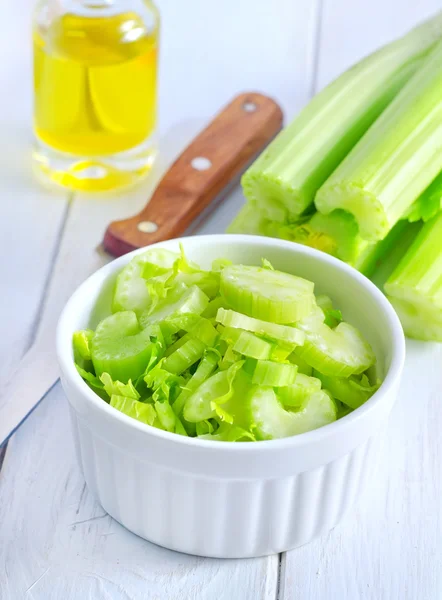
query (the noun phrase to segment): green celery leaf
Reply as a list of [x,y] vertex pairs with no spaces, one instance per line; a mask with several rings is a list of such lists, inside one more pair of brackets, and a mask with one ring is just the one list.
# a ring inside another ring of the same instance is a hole
[[154,407],[150,404],[141,402],[135,399],[120,395],[112,394],[109,404],[121,412],[139,421],[149,425],[156,425],[157,415]]
[[113,381],[111,377],[108,373],[105,372],[101,374],[100,379],[107,394],[111,397],[114,395],[130,398],[136,400],[140,399],[140,395],[130,379],[127,384],[125,384],[119,381]]

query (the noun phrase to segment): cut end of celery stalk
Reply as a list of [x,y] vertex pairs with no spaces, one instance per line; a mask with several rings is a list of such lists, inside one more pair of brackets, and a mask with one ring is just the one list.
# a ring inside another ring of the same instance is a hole
[[418,339],[427,340],[442,341],[442,212],[424,225],[401,261],[385,284],[384,288],[387,296],[395,308],[401,320],[406,335]]
[[[343,210],[333,210],[330,214],[315,213],[310,220],[308,225],[315,234],[322,236],[322,242],[327,239],[330,247],[329,253],[346,262],[350,262],[354,261],[361,251],[361,248],[365,247],[366,243],[359,234],[359,227],[353,215]],[[315,248],[322,249],[319,245],[312,244]]]
[[266,211],[265,217],[271,220],[283,220],[285,211],[290,218],[303,213],[312,203],[316,192],[370,127],[417,70],[427,54],[440,36],[442,16],[439,14],[402,38],[382,48],[355,65],[315,96],[301,112],[270,144],[243,176],[242,183],[246,199]]
[[382,239],[386,236],[391,227],[387,215],[381,202],[371,193],[362,188],[350,183],[343,182],[332,186],[326,185],[318,191],[315,201],[316,206],[320,212],[325,215],[329,215],[340,209],[353,215],[359,227],[361,237],[369,241],[374,241]]
[[422,219],[425,223],[426,222],[436,215],[442,208],[442,170],[439,174],[425,190],[410,208],[405,216],[411,224]]
[[384,239],[378,242],[366,242],[360,246],[360,251],[354,260],[350,261],[351,265],[366,276],[371,278],[374,274],[376,285],[383,285],[411,244],[420,227],[420,223],[415,223],[411,224],[404,220],[400,220],[392,229]]
[[[303,212],[311,201],[305,199],[299,191],[290,185],[290,182],[274,175],[269,175],[264,170],[254,169],[252,166],[243,176],[241,182],[246,199],[250,202],[255,204],[258,209],[264,212],[266,217],[275,220],[283,220],[288,213],[287,208],[288,206],[290,214],[298,215]],[[259,167],[260,163],[255,166]]]
[[386,295],[393,306],[401,322],[406,336],[417,340],[442,342],[442,306],[438,306],[417,297],[402,298]]

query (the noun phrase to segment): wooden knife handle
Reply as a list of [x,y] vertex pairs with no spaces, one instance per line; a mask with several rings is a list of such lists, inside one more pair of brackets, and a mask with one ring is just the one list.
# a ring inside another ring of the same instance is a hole
[[282,112],[276,102],[260,93],[246,93],[238,96],[218,114],[210,124],[198,135],[173,164],[163,178],[146,207],[137,215],[131,218],[111,223],[106,231],[103,243],[106,250],[116,257],[140,247],[182,235],[196,218],[226,189],[228,183],[238,178],[254,158],[280,130],[282,125]]

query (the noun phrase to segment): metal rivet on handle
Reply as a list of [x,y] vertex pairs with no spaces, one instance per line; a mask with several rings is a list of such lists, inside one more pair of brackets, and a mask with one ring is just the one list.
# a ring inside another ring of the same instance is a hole
[[248,101],[246,101],[242,106],[243,110],[250,113],[256,111],[258,107],[257,106],[254,102]]
[[159,226],[155,223],[150,221],[140,221],[137,226],[138,230],[144,233],[153,233],[157,231]]
[[200,171],[204,171],[209,169],[212,165],[211,161],[208,158],[204,157],[197,157],[193,159],[192,158],[191,165],[195,170]]

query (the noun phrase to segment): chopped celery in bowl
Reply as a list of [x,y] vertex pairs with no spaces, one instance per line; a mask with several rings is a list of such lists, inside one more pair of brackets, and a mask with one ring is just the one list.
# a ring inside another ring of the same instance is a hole
[[345,320],[339,309],[327,295],[315,293],[314,283],[308,279],[275,269],[265,255],[260,265],[239,264],[220,256],[206,270],[188,259],[182,246],[179,252],[155,247],[135,255],[118,273],[112,290],[111,309],[92,329],[76,330],[72,338],[75,367],[88,386],[113,408],[144,424],[183,436],[215,441],[259,441],[294,436],[329,424],[357,409],[378,389],[380,382],[376,375],[376,357],[369,343],[357,327]]
[[[81,285],[66,304],[57,329],[57,353],[63,386],[69,403],[80,465],[86,482],[106,512],[137,535],[168,548],[197,555],[228,558],[264,556],[303,545],[336,525],[376,475],[379,433],[384,429],[398,392],[405,352],[404,334],[394,309],[379,289],[360,273],[337,259],[306,246],[275,239],[243,235],[209,235],[171,240],[125,255],[100,269]],[[250,286],[254,287],[257,300],[250,297]],[[243,278],[239,265],[247,266]]]

